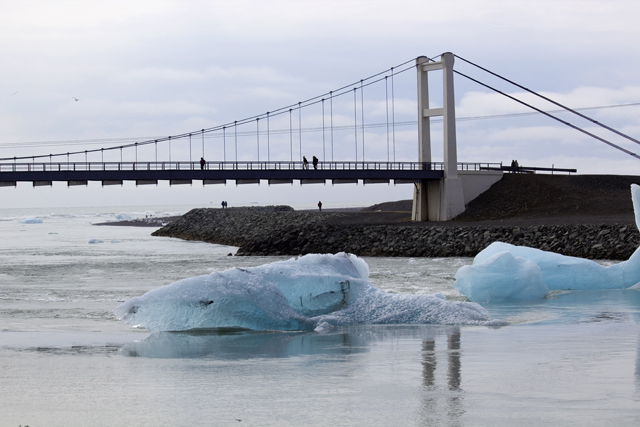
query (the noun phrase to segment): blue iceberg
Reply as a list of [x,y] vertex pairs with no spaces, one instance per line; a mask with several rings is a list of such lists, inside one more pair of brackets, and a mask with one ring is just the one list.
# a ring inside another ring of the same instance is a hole
[[497,324],[488,320],[486,311],[478,304],[465,302],[449,301],[441,295],[406,295],[390,294],[375,287],[368,282],[369,268],[363,260],[351,254],[340,253],[336,254],[310,254],[297,258],[250,268],[236,268],[181,280],[126,301],[114,310],[116,317],[131,325],[153,331],[180,331],[217,328],[238,328],[254,330],[323,330],[337,325],[360,324],[446,324],[466,325]]
[[470,266],[465,266],[459,269],[455,276],[456,281],[454,287],[466,296],[469,300],[481,303],[494,302],[503,302],[513,300],[529,300],[542,298],[550,291],[544,282],[541,269],[536,263],[523,257],[515,256],[507,250],[503,250],[494,254],[484,261],[476,263]]
[[[472,265],[460,268],[455,276],[456,280],[454,287],[472,301],[480,303],[540,299],[550,290],[587,290],[626,289],[632,287],[640,282],[640,249],[636,250],[628,260],[607,267],[591,260],[568,256],[523,246],[516,246],[501,242],[494,242],[476,256]],[[631,188],[636,224],[640,229],[640,186],[632,184]]]
[[43,223],[43,220],[41,218],[37,217],[26,217],[19,221],[20,224],[39,224]]

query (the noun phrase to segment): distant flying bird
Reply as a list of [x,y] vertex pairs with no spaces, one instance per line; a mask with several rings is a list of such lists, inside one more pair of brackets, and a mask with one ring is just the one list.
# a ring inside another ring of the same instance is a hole
[[14,95],[18,93],[17,91],[13,93],[11,94]]
[[80,100],[79,99],[75,97],[72,96],[72,97],[76,102]]

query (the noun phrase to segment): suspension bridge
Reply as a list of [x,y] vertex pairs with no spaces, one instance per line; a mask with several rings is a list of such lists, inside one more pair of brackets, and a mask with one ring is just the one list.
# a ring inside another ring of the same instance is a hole
[[[135,181],[137,185],[153,185],[164,179],[172,185],[190,184],[199,180],[204,185],[225,184],[230,180],[238,184],[291,184],[295,181],[305,184],[393,183],[414,185],[414,204],[412,218],[417,221],[442,221],[450,219],[464,211],[465,205],[502,178],[503,171],[511,169],[499,163],[461,163],[457,161],[456,124],[454,89],[454,74],[468,79],[628,154],[640,159],[638,155],[605,139],[496,89],[453,68],[455,58],[459,59],[638,144],[637,140],[511,81],[452,53],[445,53],[437,57],[430,58],[422,56],[333,91],[259,115],[196,131],[102,148],[7,158],[0,158],[0,187],[16,187],[18,182],[32,182],[34,186],[51,186],[54,181],[67,182],[68,186],[87,185],[89,181],[100,181],[103,186],[122,185],[124,181]],[[418,109],[417,132],[417,161],[397,161],[396,156],[397,130],[407,123],[396,121],[396,99],[394,78],[412,70],[417,73],[417,101]],[[441,117],[443,129],[443,162],[432,162],[431,121]],[[442,107],[429,108],[429,73],[433,71],[442,71]],[[377,114],[384,119],[375,123],[365,121],[365,92],[379,94]],[[309,160],[302,154],[311,146],[320,156]],[[382,132],[378,136],[366,133],[375,127]],[[189,160],[175,160],[176,155],[186,157],[187,151]],[[215,141],[214,147],[206,143],[206,139]],[[303,110],[305,119],[311,124],[303,126]],[[198,159],[194,159],[194,144],[196,148]]]

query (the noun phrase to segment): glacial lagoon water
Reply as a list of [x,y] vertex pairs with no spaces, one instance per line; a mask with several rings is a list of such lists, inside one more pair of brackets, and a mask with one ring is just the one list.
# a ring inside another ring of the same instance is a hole
[[[232,257],[235,248],[149,236],[151,228],[92,226],[124,212],[132,216],[183,212],[177,207],[57,209],[18,211],[0,209],[0,426],[153,425],[165,426],[258,425],[423,425],[445,426],[640,425],[640,290],[557,291],[540,300],[483,305],[489,317],[510,322],[506,327],[451,325],[341,325],[321,331],[257,332],[234,330],[148,333],[117,320],[112,311],[124,301],[171,282],[236,267],[253,267],[289,257]],[[369,282],[392,294],[427,295],[439,293],[451,301],[466,301],[453,286],[454,273],[472,259],[363,258],[370,268]],[[41,218],[43,223],[19,223],[27,217]]]

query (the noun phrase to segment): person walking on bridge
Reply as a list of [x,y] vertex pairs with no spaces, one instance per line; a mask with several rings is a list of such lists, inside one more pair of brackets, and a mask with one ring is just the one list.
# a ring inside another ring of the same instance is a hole
[[314,169],[317,169],[318,162],[318,158],[315,156],[313,156],[313,161],[312,159]]
[[303,156],[303,169],[308,169],[308,159],[307,161],[306,156]]
[[200,162],[201,170],[204,170],[204,167],[206,163],[205,159],[202,157],[201,156]]

